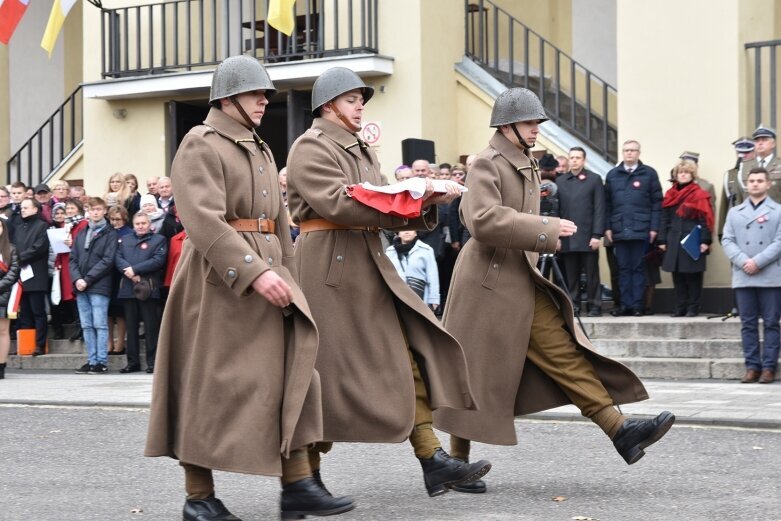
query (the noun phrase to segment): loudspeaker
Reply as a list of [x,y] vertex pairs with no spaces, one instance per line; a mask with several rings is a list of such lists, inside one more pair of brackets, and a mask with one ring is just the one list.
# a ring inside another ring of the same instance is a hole
[[418,159],[424,159],[430,162],[435,162],[435,143],[429,140],[410,138],[401,141],[403,164],[411,166],[412,162]]

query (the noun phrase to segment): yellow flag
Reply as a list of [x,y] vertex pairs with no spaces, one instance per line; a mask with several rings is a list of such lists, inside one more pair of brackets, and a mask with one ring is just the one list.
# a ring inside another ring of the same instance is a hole
[[295,0],[271,0],[269,5],[268,14],[268,24],[290,37],[294,28],[294,16],[293,11]]
[[47,51],[50,58],[55,45],[56,41],[64,23],[65,18],[77,0],[55,0],[50,15],[44,35],[40,46]]

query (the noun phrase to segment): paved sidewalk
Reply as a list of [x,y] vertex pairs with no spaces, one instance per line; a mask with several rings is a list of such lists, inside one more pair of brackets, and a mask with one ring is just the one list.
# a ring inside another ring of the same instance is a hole
[[[742,384],[732,381],[696,381],[646,380],[645,384],[651,398],[646,401],[621,407],[626,414],[654,415],[664,409],[675,413],[679,424],[719,425],[758,428],[781,429],[781,384]],[[0,383],[0,404],[121,407],[144,408],[149,406],[153,376],[144,374],[77,375],[63,372],[6,372],[6,379]],[[556,420],[585,420],[573,405],[526,417],[530,418]]]

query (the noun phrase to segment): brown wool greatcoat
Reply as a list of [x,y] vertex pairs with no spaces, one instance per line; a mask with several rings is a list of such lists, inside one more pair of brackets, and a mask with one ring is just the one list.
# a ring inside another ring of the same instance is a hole
[[[463,351],[457,342],[441,327],[431,311],[400,277],[386,255],[377,232],[354,230],[330,230],[302,233],[296,241],[296,258],[301,286],[309,302],[320,333],[320,343],[316,367],[322,379],[324,441],[399,442],[407,438],[413,429],[415,406],[413,379],[405,338],[405,332],[427,386],[431,407],[474,408]],[[374,152],[357,141],[355,135],[322,118],[317,118],[310,129],[297,139],[290,151],[287,167],[289,208],[294,222],[323,218],[338,224],[393,229],[432,229],[435,224],[436,208],[423,218],[408,220],[381,213],[352,199],[346,194],[345,186],[367,181],[376,185],[386,184]]]
[[[255,474],[281,475],[280,455],[322,438],[322,421],[318,377],[314,367],[319,337],[304,297],[296,283],[292,243],[273,158],[267,145],[257,146],[251,131],[213,107],[204,124],[193,128],[183,140],[172,166],[172,178],[179,214],[188,236],[175,274],[165,310],[157,352],[146,456],[174,456],[182,461],[207,468]],[[266,270],[273,270],[293,288],[293,303],[283,311],[252,290],[251,283]],[[237,232],[226,221],[239,218],[267,218],[276,222],[276,233]]]
[[539,216],[539,176],[528,156],[497,132],[472,165],[467,180],[468,192],[463,195],[460,207],[462,220],[473,236],[458,256],[443,320],[445,328],[459,340],[466,354],[475,398],[481,407],[478,411],[439,410],[434,413],[434,426],[462,438],[488,443],[509,445],[517,443],[513,417],[570,404],[569,400],[552,379],[526,359],[534,310],[535,286],[545,289],[558,304],[568,329],[575,333],[576,344],[594,366],[605,388],[617,404],[639,401],[649,397],[639,379],[624,366],[593,352],[593,346],[575,323],[572,304],[564,292],[541,275],[535,267],[540,253],[554,253],[558,237],[559,219]]

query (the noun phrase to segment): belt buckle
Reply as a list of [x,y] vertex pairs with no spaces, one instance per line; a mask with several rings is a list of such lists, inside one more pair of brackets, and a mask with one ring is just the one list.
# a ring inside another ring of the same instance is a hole
[[263,230],[263,223],[264,219],[260,218],[257,218],[256,220],[258,228],[258,232],[263,233],[267,233],[267,232]]

